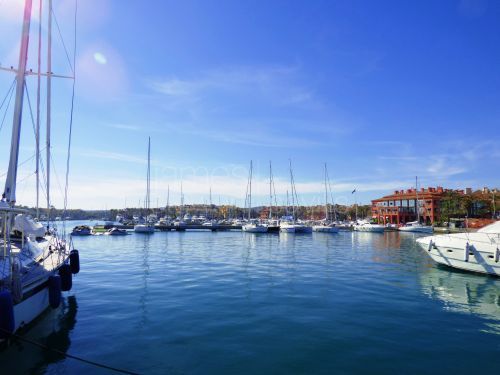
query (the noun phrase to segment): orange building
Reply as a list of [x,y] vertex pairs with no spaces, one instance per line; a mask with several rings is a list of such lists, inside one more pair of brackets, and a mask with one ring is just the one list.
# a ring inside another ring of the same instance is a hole
[[[422,188],[416,192],[416,189],[398,190],[392,194],[378,199],[372,200],[372,218],[376,219],[379,223],[385,224],[389,223],[396,224],[403,224],[408,222],[417,220],[417,208],[418,206],[420,219],[423,223],[432,224],[439,220],[440,212],[440,202],[444,193],[451,190],[440,187],[428,187],[427,189]],[[458,193],[464,194],[464,190],[457,190]]]

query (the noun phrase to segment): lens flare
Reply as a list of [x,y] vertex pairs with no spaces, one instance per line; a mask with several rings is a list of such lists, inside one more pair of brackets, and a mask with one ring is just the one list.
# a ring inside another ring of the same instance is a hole
[[92,56],[94,56],[94,60],[98,63],[102,65],[104,65],[108,62],[107,61],[106,57],[102,54],[98,52],[97,52]]

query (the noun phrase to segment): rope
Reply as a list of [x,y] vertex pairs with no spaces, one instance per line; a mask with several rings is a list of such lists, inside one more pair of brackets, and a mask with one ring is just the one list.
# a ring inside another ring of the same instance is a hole
[[[36,153],[34,154],[27,159],[22,162],[18,164],[19,167],[23,165],[32,160],[33,160],[34,157],[35,159]],[[0,178],[6,176],[7,174],[7,172],[3,172],[5,173],[0,174]],[[43,149],[42,150],[43,152]]]
[[[74,31],[74,44],[73,65],[75,68],[73,71],[74,80],[73,78],[72,93],[71,104],[70,119],[68,141],[67,155],[66,168],[65,183],[64,196],[63,217],[64,223],[67,211],[68,192],[69,180],[69,173],[71,153],[72,130],[73,126],[74,103],[75,95],[76,71],[76,50],[77,20],[78,0],[75,0]],[[64,236],[65,235],[66,225],[63,225]]]
[[[24,87],[26,94],[29,109],[33,130],[35,137],[37,135],[35,123],[34,119],[33,114],[29,92],[28,88],[25,81]],[[46,176],[43,161],[40,157],[40,167],[42,171],[42,176],[46,184]],[[20,164],[21,165],[32,159],[37,156],[36,155],[36,151],[35,154],[27,160]],[[41,184],[42,192],[46,192],[44,193],[47,194],[44,184]],[[45,146],[44,148],[39,151],[41,152],[47,148]],[[55,171],[55,167],[54,165],[54,169]],[[62,190],[60,186],[61,192]],[[57,174],[56,177],[57,179]]]
[[16,81],[16,79],[14,79],[10,87],[0,105],[0,109],[2,108],[6,100],[9,95],[10,92],[13,91],[14,86]]
[[117,368],[100,363],[77,356],[69,354],[57,349],[53,348],[41,343],[27,338],[14,333],[12,333],[7,330],[0,328],[0,332],[1,331],[21,341],[31,344],[40,348],[60,355],[66,358],[74,359],[75,360],[92,365],[93,366],[117,372],[125,374],[138,375],[138,373],[127,370]]
[[[61,196],[64,196],[64,191],[60,182],[57,171],[55,167],[55,161],[51,154],[51,158],[50,156],[52,163],[52,169],[51,169],[54,173],[55,179],[57,183]],[[52,206],[52,203],[51,204]]]
[[[68,52],[62,36],[61,32],[57,19],[55,12],[54,12],[52,6],[50,10],[54,18],[55,22],[58,32],[59,36],[63,46],[69,66],[74,76],[74,68],[69,57],[69,53]],[[76,16],[76,8],[75,10],[75,18]]]
[[[13,90],[15,85],[16,79],[14,79],[12,84],[5,97],[3,100],[1,106],[0,104],[0,109],[3,107],[4,103],[7,98],[8,95],[9,97],[9,99],[6,107],[5,112],[3,116],[2,121],[0,125],[0,132],[3,127],[4,123],[7,113],[9,106],[10,108],[10,104],[13,94],[14,90]],[[9,95],[10,92],[10,97]]]
[[333,194],[333,190],[329,175],[328,170],[326,172],[328,188],[330,195],[330,196],[332,203],[332,208],[334,215],[334,220],[337,221],[337,215],[335,207],[334,199]]

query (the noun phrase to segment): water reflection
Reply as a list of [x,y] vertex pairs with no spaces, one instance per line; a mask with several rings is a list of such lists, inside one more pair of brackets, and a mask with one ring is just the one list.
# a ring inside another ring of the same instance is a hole
[[139,296],[139,303],[141,314],[139,325],[141,327],[145,327],[148,323],[148,281],[150,273],[149,256],[150,236],[145,236],[143,240],[142,253],[142,285],[141,292]]
[[[34,325],[30,325],[26,330],[19,332],[20,336],[39,343],[62,352],[66,353],[71,345],[70,334],[74,328],[77,321],[76,318],[78,306],[75,296],[69,296],[62,300],[61,306],[55,310],[47,310]],[[0,352],[0,361],[2,370],[2,374],[31,373],[44,373],[49,365],[63,360],[66,357],[56,352],[46,350],[20,339],[14,339],[9,347]]]
[[444,304],[446,310],[461,312],[480,316],[491,321],[488,325],[494,333],[500,334],[500,281],[494,278],[481,275],[476,275],[455,270],[449,270],[441,266],[432,268],[421,274],[421,283],[423,292],[431,298],[441,300]]

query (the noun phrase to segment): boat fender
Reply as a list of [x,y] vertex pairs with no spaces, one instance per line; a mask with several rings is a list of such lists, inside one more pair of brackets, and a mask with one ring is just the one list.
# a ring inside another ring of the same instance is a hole
[[6,290],[0,292],[0,339],[4,339],[8,338],[10,334],[14,333],[15,326],[13,302],[12,296],[10,292]]
[[21,266],[19,260],[20,259],[15,259],[12,265],[12,277],[11,286],[12,296],[15,303],[18,303],[22,301],[23,297],[23,291],[21,279]]
[[50,306],[54,309],[58,307],[59,307],[61,300],[61,276],[57,275],[54,275],[50,276],[48,281],[49,291],[49,302]]
[[72,276],[71,269],[69,264],[64,263],[59,269],[59,274],[61,277],[61,290],[63,291],[67,291],[71,290],[72,286]]
[[71,271],[74,275],[75,274],[79,273],[80,269],[79,253],[78,250],[72,250],[71,249],[69,259],[70,257],[70,263]]
[[428,251],[429,253],[432,249],[434,245],[433,241],[431,239],[429,242],[428,249]]
[[497,246],[495,253],[495,258],[494,258],[496,263],[498,263],[500,259],[500,250]]
[[469,253],[470,249],[469,251],[470,246],[468,242],[467,242],[465,247],[464,256],[464,261],[467,262],[469,261]]

